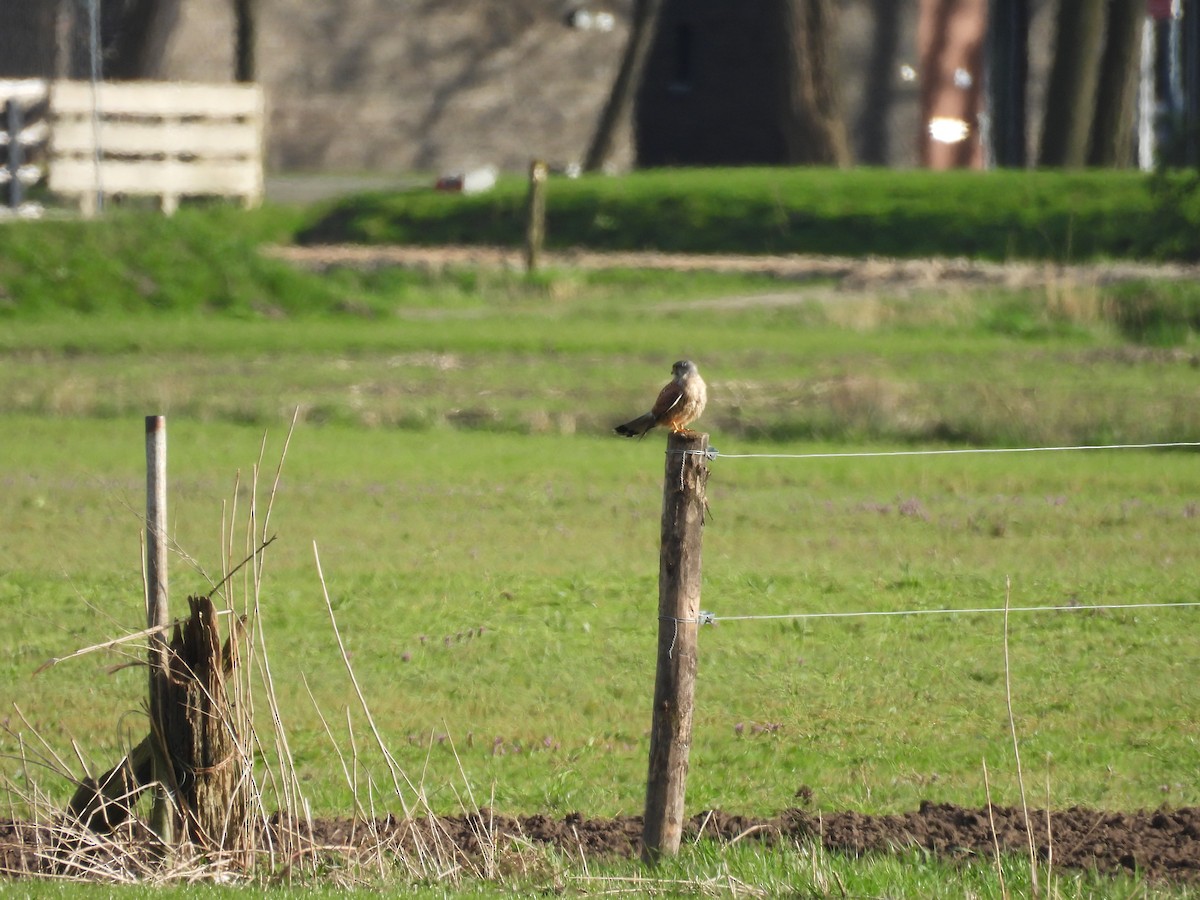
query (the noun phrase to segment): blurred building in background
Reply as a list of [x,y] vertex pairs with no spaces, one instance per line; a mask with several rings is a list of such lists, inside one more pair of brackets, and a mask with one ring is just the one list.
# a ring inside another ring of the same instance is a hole
[[[267,164],[272,171],[460,171],[486,165],[522,171],[533,156],[563,165],[580,160],[594,131],[623,53],[634,0],[48,0],[0,1],[0,77],[138,78],[216,82],[251,79],[263,84],[268,99]],[[833,78],[853,163],[885,166],[1026,165],[1038,158],[1060,0],[838,0]],[[616,165],[758,164],[797,161],[780,132],[776,97],[780,68],[769,7],[787,0],[663,0],[655,40],[611,161]],[[1139,98],[1138,147],[1176,147],[1188,134],[1181,122],[1200,91],[1190,87],[1185,48],[1200,0],[1146,0],[1145,73]]]

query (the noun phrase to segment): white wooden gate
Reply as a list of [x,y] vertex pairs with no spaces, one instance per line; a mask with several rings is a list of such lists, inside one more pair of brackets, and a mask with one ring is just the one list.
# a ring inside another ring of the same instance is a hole
[[48,185],[53,192],[77,197],[84,215],[95,214],[98,195],[147,195],[160,197],[163,212],[173,214],[181,197],[210,195],[238,197],[247,208],[260,204],[263,192],[262,162],[264,103],[261,87],[253,84],[208,84],[157,82],[102,82],[53,81],[51,88],[51,148]]

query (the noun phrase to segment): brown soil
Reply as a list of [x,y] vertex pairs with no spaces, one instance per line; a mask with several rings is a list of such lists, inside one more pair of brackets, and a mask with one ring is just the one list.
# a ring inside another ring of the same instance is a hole
[[[683,832],[685,841],[701,836],[718,841],[751,840],[769,846],[785,842],[806,842],[819,839],[826,850],[854,855],[922,849],[948,860],[994,859],[993,832],[1004,854],[1028,854],[1028,845],[1023,813],[1017,808],[992,808],[991,822],[986,809],[972,810],[951,805],[926,803],[917,811],[899,815],[872,816],[854,812],[821,813],[792,809],[772,818],[752,818],[716,811],[694,815]],[[1104,873],[1139,872],[1153,879],[1200,882],[1200,808],[1130,813],[1112,813],[1076,808],[1049,814],[1054,867],[1093,869]],[[590,819],[574,814],[560,820],[541,815],[518,818],[486,813],[482,815],[441,820],[448,832],[463,849],[476,848],[481,830],[553,845],[575,856],[632,856],[638,853],[642,818]],[[1044,860],[1048,856],[1045,811],[1029,812],[1037,851]],[[321,823],[334,830],[328,837],[342,836],[348,823]]]
[[[1028,854],[1027,834],[1021,810],[1009,808],[968,809],[946,804],[925,803],[917,811],[896,815],[869,815],[853,812],[822,813],[793,809],[771,818],[754,818],[713,811],[695,815],[684,829],[684,842],[703,838],[721,842],[752,841],[767,847],[782,843],[819,841],[827,851],[856,855],[924,850],[946,861],[978,860],[988,864],[994,857],[996,843],[1005,854]],[[464,857],[479,858],[487,845],[502,849],[513,843],[553,846],[576,858],[631,857],[639,852],[641,817],[590,819],[575,813],[559,819],[544,815],[515,817],[484,810],[474,815],[410,821],[389,817],[366,824],[346,819],[317,820],[310,838],[318,854],[352,854],[357,850],[397,849],[450,841]],[[1104,874],[1137,873],[1156,881],[1200,883],[1200,808],[1119,813],[1076,808],[1049,813],[1051,842],[1047,842],[1047,814],[1042,810],[1029,812],[1038,857],[1049,860],[1056,869],[1092,869]],[[48,840],[46,829],[0,821],[0,874],[51,874],[44,851]]]

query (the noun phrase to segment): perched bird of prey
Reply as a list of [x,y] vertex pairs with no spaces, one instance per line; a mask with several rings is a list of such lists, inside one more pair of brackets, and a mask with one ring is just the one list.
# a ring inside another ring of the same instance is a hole
[[650,411],[626,423],[616,426],[615,433],[629,437],[643,435],[656,426],[663,426],[676,433],[685,431],[687,426],[701,416],[707,401],[706,385],[694,363],[689,360],[675,362],[672,368],[673,378],[661,391]]

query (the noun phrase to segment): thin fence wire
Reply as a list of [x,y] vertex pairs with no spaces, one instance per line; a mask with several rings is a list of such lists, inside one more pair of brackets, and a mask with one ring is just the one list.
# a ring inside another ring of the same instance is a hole
[[[772,459],[795,460],[889,458],[904,457],[936,457],[970,455],[1162,449],[1199,448],[1200,441],[1172,441],[1104,444],[992,448],[964,448],[879,451],[817,452],[792,454],[776,453],[723,453],[713,446],[703,450],[673,451],[685,455],[703,455],[709,460],[724,459]],[[676,623],[713,624],[720,622],[743,621],[926,616],[931,615],[967,615],[997,613],[1018,613],[1186,608],[1200,606],[1200,601],[1049,605],[1040,606],[950,608],[895,610],[814,612],[771,614],[718,615],[703,610],[696,619],[675,619]]]
[[1065,611],[1069,612],[1185,608],[1200,607],[1200,601],[1176,601],[1168,602],[1045,605],[1041,606],[951,608],[893,610],[837,611],[770,614],[717,615],[704,610],[694,619],[676,618],[678,623],[713,624],[721,622],[762,620],[791,620],[882,617],[904,617],[938,615],[954,615],[1026,613]]
[[713,447],[703,450],[672,451],[688,455],[704,455],[708,460],[723,459],[785,459],[789,460],[923,457],[1000,454],[1013,454],[1147,449],[1200,448],[1200,441],[1176,441],[1112,444],[1021,447],[925,449],[881,451],[816,452],[792,454],[778,453],[724,453]]

